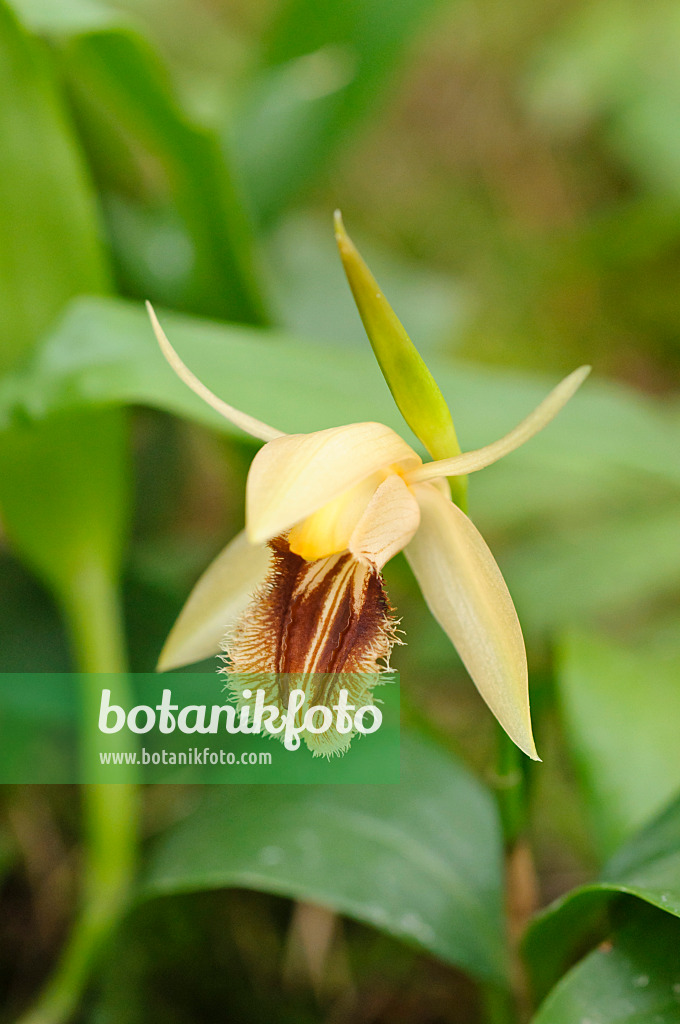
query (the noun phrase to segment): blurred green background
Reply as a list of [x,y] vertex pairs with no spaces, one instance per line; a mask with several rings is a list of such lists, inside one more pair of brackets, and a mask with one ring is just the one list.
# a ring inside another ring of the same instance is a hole
[[[284,430],[304,431],[367,418],[387,422],[408,437],[372,359],[335,250],[331,214],[336,207],[450,402],[463,450],[493,441],[528,413],[560,375],[587,361],[595,374],[560,418],[526,448],[471,479],[471,512],[505,574],[526,635],[540,766],[498,763],[494,723],[425,606],[401,556],[386,568],[387,586],[409,641],[392,659],[402,678],[404,770],[401,796],[374,788],[235,787],[220,793],[157,787],[143,794],[141,860],[130,914],[109,936],[74,1019],[125,1024],[147,1021],[509,1022],[634,1021],[679,1022],[680,809],[671,802],[680,789],[680,530],[680,4],[666,0],[522,0],[505,7],[489,0],[1,0],[0,28],[0,672],[150,670],[194,580],[243,522],[243,491],[253,446],[194,400],[161,361],[141,303],[150,298],[187,364],[223,398]],[[17,787],[0,794],[0,1020],[13,1020],[40,988],[72,924],[85,834],[75,789]],[[533,922],[520,953],[519,936],[540,906],[599,876],[597,887]],[[609,935],[616,956],[591,948]]]

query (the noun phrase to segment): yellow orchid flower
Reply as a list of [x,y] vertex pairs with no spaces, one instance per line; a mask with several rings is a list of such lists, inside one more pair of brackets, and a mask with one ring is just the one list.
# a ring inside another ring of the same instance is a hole
[[219,555],[197,583],[166,642],[159,663],[159,670],[176,668],[227,650],[231,669],[240,673],[376,673],[392,651],[396,628],[380,574],[385,563],[403,549],[430,610],[453,643],[478,690],[508,735],[529,757],[537,759],[530,719],[526,654],[519,621],[504,579],[487,545],[469,518],[452,502],[446,479],[480,470],[518,448],[549,423],[580,386],[591,368],[582,367],[566,377],[524,421],[502,439],[483,448],[427,463],[389,427],[371,421],[290,436],[235,409],[210,392],[183,363],[164,334],[151,306],[147,304],[155,334],[166,359],[184,382],[233,424],[265,443],[253,459],[246,483],[246,528]]

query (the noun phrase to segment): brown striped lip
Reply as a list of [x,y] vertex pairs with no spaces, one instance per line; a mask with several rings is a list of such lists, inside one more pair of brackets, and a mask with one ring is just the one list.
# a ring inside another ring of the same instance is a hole
[[375,673],[384,669],[396,639],[396,624],[384,589],[381,574],[373,567],[357,560],[347,552],[310,562],[291,552],[285,536],[270,542],[273,555],[270,572],[225,642],[229,673]]

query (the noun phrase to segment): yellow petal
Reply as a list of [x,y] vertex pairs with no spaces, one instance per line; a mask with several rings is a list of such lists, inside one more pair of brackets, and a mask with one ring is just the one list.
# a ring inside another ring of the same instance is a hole
[[379,569],[409,543],[418,528],[420,521],[420,509],[416,499],[402,478],[397,473],[391,473],[375,491],[349,541],[349,550],[357,559],[367,561]]
[[283,436],[282,432],[238,410],[215,395],[190,371],[176,352],[162,329],[151,304],[147,300],[146,307],[158,342],[164,356],[179,378],[185,383],[204,401],[226,419],[250,435],[266,442],[278,437]]
[[278,438],[265,445],[255,456],[248,477],[246,499],[246,521],[249,538],[254,543],[261,543],[283,533],[377,471],[398,465],[406,470],[417,467],[421,461],[414,451],[391,429],[381,424],[368,422],[328,429],[309,434],[291,435]]
[[487,704],[512,740],[531,758],[538,759],[532,735],[529,707],[527,663],[522,633],[513,603],[499,569],[485,542],[471,521],[449,500],[431,485],[418,485],[413,489],[421,510],[421,526],[405,552],[430,610],[456,647],[469,673]]
[[437,477],[452,476],[474,472],[491,464],[523,445],[551,421],[578,389],[590,372],[590,366],[582,366],[564,379],[539,405],[531,414],[509,433],[499,440],[482,448],[448,459],[428,463],[416,469],[407,475],[408,482],[413,483],[432,479]]
[[169,635],[161,653],[157,667],[160,672],[190,664],[219,653],[221,644],[227,630],[236,620],[247,605],[254,591],[267,575],[272,555],[267,547],[250,545],[243,530],[215,559],[197,582]]
[[327,557],[347,550],[352,534],[366,509],[374,493],[384,478],[384,473],[380,471],[372,474],[353,487],[348,489],[291,529],[288,538],[291,551],[309,561]]

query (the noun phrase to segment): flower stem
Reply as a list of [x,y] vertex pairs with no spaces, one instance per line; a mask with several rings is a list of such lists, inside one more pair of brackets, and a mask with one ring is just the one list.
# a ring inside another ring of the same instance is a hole
[[502,1000],[487,1000],[488,1024],[504,1018],[496,1015],[505,1013],[507,1019],[527,1019],[530,1009],[526,974],[520,951],[520,940],[528,920],[536,909],[537,885],[532,853],[526,834],[528,808],[525,777],[523,767],[523,755],[501,727],[497,726],[497,758],[494,782],[502,827],[505,847],[506,913],[506,931],[510,957],[511,996],[504,1007]]
[[526,800],[525,783],[522,762],[523,754],[501,727],[497,725],[497,761],[494,781],[506,848],[511,848],[524,829],[526,822]]
[[[62,1024],[70,1018],[78,1005],[103,942],[119,919],[125,906],[135,868],[137,828],[137,788],[132,782],[111,784],[97,783],[82,787],[83,813],[85,823],[83,883],[80,911],[67,944],[53,973],[35,1004],[17,1024]],[[77,664],[82,676],[81,699],[84,723],[96,722],[100,695],[86,673],[118,673],[109,682],[119,702],[125,702],[128,685],[121,613],[117,589],[110,576],[99,564],[89,564],[74,575],[62,594],[62,606],[69,629]],[[101,738],[87,725],[81,738],[83,765],[91,765]]]
[[492,986],[481,986],[481,998],[484,1024],[517,1024],[517,1015],[513,996],[510,991]]

